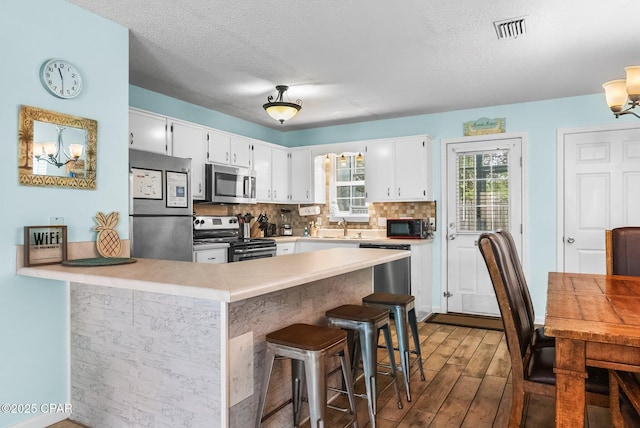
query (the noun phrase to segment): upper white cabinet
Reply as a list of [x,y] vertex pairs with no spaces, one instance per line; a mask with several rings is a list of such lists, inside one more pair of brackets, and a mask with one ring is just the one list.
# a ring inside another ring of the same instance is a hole
[[290,186],[291,202],[296,203],[314,203],[314,199],[313,176],[314,172],[312,154],[310,149],[305,148],[303,149],[291,149],[289,153],[290,159],[290,177],[291,175]]
[[289,163],[288,150],[284,148],[280,148],[272,147],[271,153],[272,165],[272,175],[271,179],[272,187],[272,201],[285,203],[290,202],[289,181]]
[[204,200],[204,188],[205,166],[206,153],[205,148],[206,133],[203,127],[188,123],[175,121],[171,123],[170,128],[173,156],[185,158],[191,158],[191,192],[194,200]]
[[256,196],[257,202],[274,202],[285,203],[290,202],[289,181],[289,159],[287,149],[276,145],[252,139],[251,143],[253,147],[253,167],[256,177]]
[[272,179],[271,156],[271,148],[268,144],[254,140],[253,141],[253,166],[256,178],[256,196],[257,202],[271,202],[272,196],[272,187],[271,183]]
[[145,151],[163,154],[171,154],[171,149],[169,146],[169,140],[167,134],[167,118],[160,116],[151,114],[133,109],[129,109],[129,114],[130,148]]
[[432,200],[432,184],[429,178],[431,171],[431,139],[427,136],[418,136],[369,142],[365,148],[366,188],[366,197],[368,202]]
[[207,162],[216,163],[242,167],[251,167],[251,146],[250,139],[245,137],[229,134],[215,130],[209,129],[207,132]]

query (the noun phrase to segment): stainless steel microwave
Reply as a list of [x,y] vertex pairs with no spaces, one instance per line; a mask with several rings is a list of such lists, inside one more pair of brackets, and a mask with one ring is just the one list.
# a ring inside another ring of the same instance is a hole
[[253,172],[247,168],[213,164],[205,164],[205,202],[212,203],[249,204],[256,203],[256,178]]
[[430,237],[429,223],[428,219],[421,219],[408,218],[404,219],[387,219],[387,238],[425,239]]

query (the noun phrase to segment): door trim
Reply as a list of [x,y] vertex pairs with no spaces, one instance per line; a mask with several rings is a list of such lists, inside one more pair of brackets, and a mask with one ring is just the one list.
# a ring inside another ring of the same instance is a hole
[[441,163],[440,174],[441,194],[440,213],[442,220],[440,221],[441,239],[442,244],[440,249],[441,257],[441,265],[440,270],[441,274],[440,313],[448,313],[448,301],[444,296],[444,292],[448,291],[448,278],[447,274],[448,262],[448,244],[447,233],[448,227],[444,222],[447,218],[448,213],[447,210],[448,203],[447,194],[447,158],[448,146],[452,144],[478,142],[488,140],[504,140],[517,138],[521,140],[521,148],[522,164],[521,168],[522,180],[521,184],[522,236],[522,253],[521,255],[523,267],[526,274],[527,268],[527,259],[528,249],[526,245],[528,233],[528,154],[527,133],[523,132],[516,132],[512,133],[493,134],[463,137],[453,138],[442,138],[440,148]]
[[593,126],[577,128],[557,128],[557,135],[556,147],[557,155],[557,165],[556,169],[557,173],[556,182],[557,180],[556,221],[556,271],[560,272],[564,272],[565,261],[564,258],[564,201],[565,197],[564,193],[565,189],[564,183],[565,163],[564,155],[565,143],[565,137],[570,134],[615,131],[630,129],[640,129],[640,123],[630,122],[626,122],[618,124]]

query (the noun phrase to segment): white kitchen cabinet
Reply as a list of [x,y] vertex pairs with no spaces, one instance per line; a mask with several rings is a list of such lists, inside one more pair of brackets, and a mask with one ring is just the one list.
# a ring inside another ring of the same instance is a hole
[[130,143],[129,148],[145,151],[163,154],[171,154],[167,130],[167,118],[133,109],[129,109],[129,126],[130,136],[129,134]]
[[230,143],[231,147],[231,154],[230,165],[235,166],[251,168],[251,140],[246,137],[235,135],[231,135]]
[[411,245],[411,293],[415,298],[415,308],[418,319],[421,320],[433,312],[432,294],[433,284],[432,278],[433,274],[432,251],[432,244],[428,243]]
[[396,201],[432,200],[432,193],[430,190],[433,186],[429,176],[431,172],[431,143],[429,137],[423,136],[423,137],[404,139],[395,142],[395,193],[394,197]]
[[290,202],[289,183],[289,158],[287,149],[272,147],[271,150],[271,158],[272,162],[271,171],[272,202],[280,202],[286,203]]
[[227,263],[227,255],[228,251],[227,248],[216,248],[218,249],[200,250],[194,252],[194,262],[199,263],[222,264]]
[[293,254],[295,251],[295,242],[287,242],[283,243],[277,243],[276,256],[286,255],[289,254]]
[[431,139],[426,136],[409,137],[374,141],[368,143],[365,150],[365,166],[366,198],[368,202],[402,201],[417,201],[432,200],[433,196],[432,189],[433,185],[429,179],[431,168]]
[[312,154],[310,149],[307,148],[303,149],[293,149],[289,152],[290,158],[290,194],[292,203],[314,203],[314,199],[313,174],[314,172]]
[[318,239],[308,240],[300,239],[296,242],[295,253],[301,253],[315,251],[326,249],[337,248],[358,248],[360,242],[352,242],[354,241],[346,242],[336,242],[335,240],[325,241]]
[[254,140],[252,141],[253,149],[253,167],[256,178],[256,196],[257,202],[271,202],[272,196],[272,172],[271,147],[265,143]]
[[184,122],[173,121],[170,126],[170,130],[173,156],[191,159],[191,193],[194,200],[204,200],[204,195],[205,162],[206,156],[206,132],[204,127]]
[[222,132],[212,129],[207,129],[207,162],[243,167],[250,167],[251,163],[251,144],[249,138]]
[[381,141],[368,144],[365,148],[365,186],[366,200],[369,202],[381,202],[393,200],[394,176],[394,144],[390,141]]

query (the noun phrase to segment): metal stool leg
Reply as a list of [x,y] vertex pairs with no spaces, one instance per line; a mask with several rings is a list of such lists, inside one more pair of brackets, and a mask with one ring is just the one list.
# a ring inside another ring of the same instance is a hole
[[399,409],[403,409],[403,405],[401,400],[397,377],[395,360],[394,351],[389,325],[388,324],[382,328],[384,334],[387,351],[389,356],[392,381],[393,383]]
[[410,354],[408,335],[407,329],[408,325],[407,314],[403,307],[399,306],[392,306],[396,328],[397,338],[401,362],[401,367],[403,374],[405,388],[407,397],[407,401],[411,402],[410,385]]
[[376,427],[375,416],[377,412],[377,329],[372,323],[366,323],[362,325],[364,330],[360,336],[360,340],[362,352],[362,357],[366,391],[368,399],[368,404],[369,416],[372,428]]
[[352,418],[353,424],[353,428],[358,428],[355,400],[353,385],[352,371],[352,367],[349,356],[348,351],[348,347],[345,343],[344,350],[340,355],[343,378],[346,384],[346,389],[350,407]]
[[324,422],[326,418],[327,388],[326,390],[326,372],[324,355],[317,353],[311,353],[305,364],[306,381],[307,385],[310,417],[310,426],[313,428],[324,428]]
[[293,423],[295,428],[299,428],[301,415],[302,413],[301,408],[303,392],[305,387],[305,381],[306,377],[305,372],[305,366],[303,361],[292,359],[291,364],[292,397],[293,405]]
[[265,362],[263,370],[263,378],[261,387],[261,391],[259,400],[257,416],[256,423],[256,428],[260,428],[262,416],[264,412],[264,408],[270,380],[272,370],[275,358],[275,351],[268,344],[265,357]]
[[412,333],[414,343],[415,353],[417,357],[419,369],[422,381],[426,380],[425,379],[421,354],[420,342],[418,333],[417,320],[415,309],[408,310],[408,319],[409,323]]

